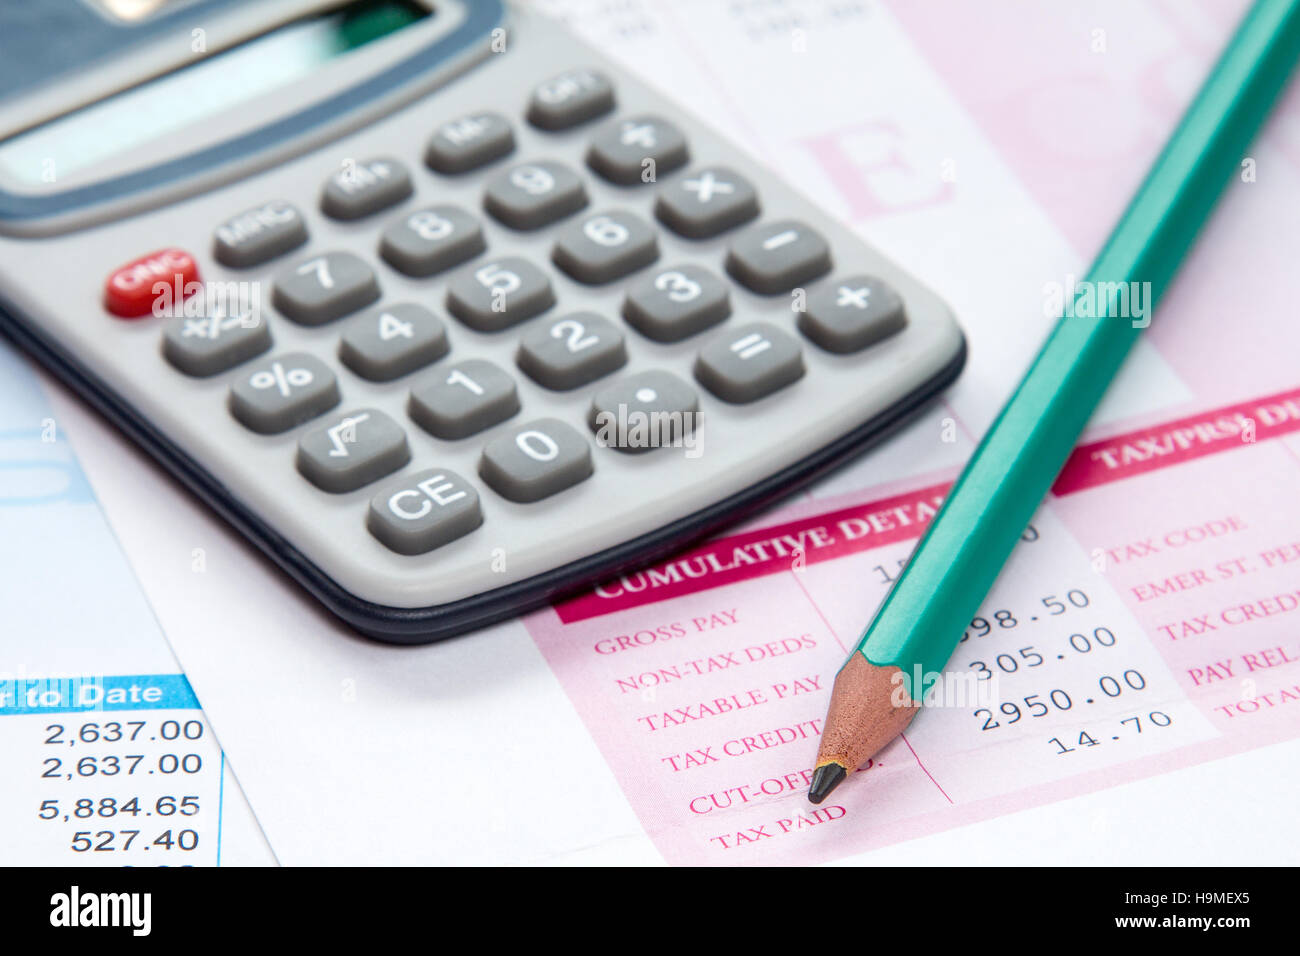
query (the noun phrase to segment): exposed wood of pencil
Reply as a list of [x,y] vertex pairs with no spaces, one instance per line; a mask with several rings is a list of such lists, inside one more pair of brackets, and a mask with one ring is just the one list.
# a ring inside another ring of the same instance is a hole
[[854,652],[834,680],[831,701],[821,739],[816,766],[837,763],[851,773],[882,749],[903,731],[918,710],[904,687],[902,671],[896,665],[880,666],[872,664],[860,653]]

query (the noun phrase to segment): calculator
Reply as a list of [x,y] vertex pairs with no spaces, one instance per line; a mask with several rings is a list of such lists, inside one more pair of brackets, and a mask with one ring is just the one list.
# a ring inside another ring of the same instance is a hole
[[150,454],[336,615],[371,638],[420,644],[503,620],[644,565],[771,503],[863,451],[953,381],[965,361],[965,339],[942,299],[712,128],[536,11],[497,0],[259,0],[48,0],[0,9],[0,326]]

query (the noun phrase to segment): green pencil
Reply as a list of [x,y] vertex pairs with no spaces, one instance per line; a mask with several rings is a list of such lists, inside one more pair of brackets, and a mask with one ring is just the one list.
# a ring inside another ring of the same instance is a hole
[[947,661],[1144,325],[1125,316],[1129,283],[1148,283],[1147,310],[1155,306],[1300,57],[1300,0],[1256,0],[1088,272],[1081,295],[1058,323],[950,492],[948,498],[835,680],[808,799],[819,804],[845,777],[897,736],[908,725],[927,688],[913,686],[914,675],[937,675]]

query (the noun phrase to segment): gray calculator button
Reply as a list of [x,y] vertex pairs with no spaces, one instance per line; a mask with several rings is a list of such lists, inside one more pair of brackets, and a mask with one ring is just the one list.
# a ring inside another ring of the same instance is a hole
[[608,112],[614,108],[615,100],[613,86],[604,74],[588,69],[573,69],[560,74],[540,84],[534,91],[529,104],[527,116],[530,123],[542,129],[554,131],[571,127]]
[[805,309],[799,316],[798,325],[801,332],[816,344],[831,352],[846,353],[858,351],[901,331],[906,324],[904,305],[897,293],[883,281],[869,276],[856,275],[831,283],[808,296]]
[[427,309],[415,303],[401,303],[373,310],[350,321],[341,338],[339,351],[340,359],[357,374],[371,381],[390,381],[443,357],[450,350],[444,323]]
[[185,374],[196,377],[210,376],[226,370],[265,352],[271,347],[272,341],[266,320],[259,309],[247,308],[236,311],[196,317],[177,316],[168,323],[163,336],[163,353],[170,363]]
[[729,168],[714,166],[688,172],[664,186],[657,196],[655,211],[658,218],[673,231],[685,237],[697,239],[709,238],[755,218],[759,213],[759,203],[756,190],[748,180]]
[[731,329],[711,341],[700,353],[695,364],[695,376],[707,389],[722,400],[737,404],[755,401],[801,378],[805,371],[800,347],[793,338],[775,326],[768,323],[759,322]]
[[409,276],[425,277],[460,264],[484,251],[485,244],[481,227],[476,218],[455,206],[437,205],[405,214],[386,228],[381,237],[380,254],[392,267]]
[[301,474],[322,490],[332,493],[345,493],[359,488],[391,473],[406,465],[411,457],[405,434],[401,427],[388,416],[375,409],[361,409],[342,416],[321,427],[308,432],[300,438],[297,453],[297,466]]
[[627,360],[624,337],[614,324],[594,313],[578,312],[535,326],[523,336],[517,358],[518,366],[539,384],[554,390],[569,390],[588,383],[623,366]]
[[307,230],[303,219],[296,207],[282,200],[274,200],[248,210],[228,220],[216,229],[214,237],[214,256],[221,263],[232,268],[245,268],[257,265],[300,246],[307,240]]
[[523,230],[535,229],[547,225],[586,206],[588,202],[586,190],[578,175],[566,166],[556,162],[539,161],[516,165],[490,181],[484,195],[484,207],[498,220],[513,228]]
[[232,414],[249,429],[262,434],[279,433],[326,412],[339,402],[340,396],[335,376],[320,360],[306,353],[288,353],[260,363],[245,372],[232,384],[229,401]]
[[631,453],[645,452],[654,448],[679,446],[695,428],[698,409],[698,394],[694,388],[676,376],[664,371],[653,370],[632,375],[612,383],[596,393],[589,414],[589,424],[595,433],[598,444]]
[[804,223],[794,220],[780,220],[752,226],[736,238],[727,255],[726,266],[732,276],[753,291],[764,294],[774,294],[787,292],[830,271],[832,264],[828,245],[822,236]]
[[387,483],[371,499],[366,525],[374,536],[393,551],[406,555],[423,554],[461,537],[481,526],[482,518],[478,494],[472,486],[454,472],[437,468],[423,470]]
[[378,158],[359,163],[348,161],[343,168],[328,179],[322,192],[321,207],[325,214],[338,220],[352,220],[364,217],[396,204],[412,194],[410,174],[404,164],[389,158]]
[[323,324],[364,307],[378,299],[380,294],[374,272],[361,258],[349,252],[330,252],[313,257],[284,270],[275,279],[271,300],[276,309],[294,321],[304,325]]
[[546,418],[523,425],[492,441],[484,448],[479,467],[480,476],[498,493],[509,500],[519,502],[532,502],[551,496],[588,478],[593,472],[591,449],[585,438],[572,427],[558,419]]
[[449,282],[446,301],[449,311],[467,325],[480,331],[499,331],[540,313],[555,304],[555,296],[549,279],[538,268],[522,258],[507,257],[493,260],[465,269]]
[[656,236],[652,227],[633,214],[617,210],[586,217],[568,227],[560,234],[552,253],[554,262],[576,280],[588,284],[599,284],[612,281],[655,261],[659,254]]
[[470,359],[439,370],[412,388],[408,409],[411,416],[422,428],[439,438],[451,440],[466,437],[507,419],[517,413],[520,408],[516,385],[512,377],[492,363],[482,359]]
[[477,168],[512,152],[515,147],[514,136],[509,122],[499,114],[491,112],[478,112],[462,116],[441,125],[429,140],[425,154],[426,163],[435,171],[446,174],[457,174]]
[[646,337],[661,342],[672,342],[688,337],[725,320],[731,313],[728,289],[722,280],[707,270],[693,265],[680,266],[659,270],[632,286],[627,295],[623,309],[624,318]]
[[654,181],[658,177],[685,165],[690,157],[685,136],[675,125],[661,117],[644,115],[615,120],[603,127],[594,137],[587,154],[587,163],[598,173],[615,184],[630,185]]

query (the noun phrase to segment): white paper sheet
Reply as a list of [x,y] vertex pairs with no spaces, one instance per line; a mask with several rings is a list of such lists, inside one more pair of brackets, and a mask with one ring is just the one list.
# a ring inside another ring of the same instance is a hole
[[[1074,227],[1113,219],[1225,33],[1218,15],[1093,3],[1022,24],[1033,44],[1102,83],[1037,95],[1035,76],[1008,70],[973,88],[946,74],[938,38],[912,21],[918,5],[956,17],[958,6],[814,2],[738,5],[714,0],[608,3],[539,3],[759,154],[950,299],[971,341],[970,366],[942,402],[880,449],[811,490],[792,513],[809,515],[950,479],[998,408],[1044,334],[1043,284],[1083,272],[1094,234]],[[554,612],[437,646],[400,649],[371,644],[347,632],[147,460],[66,399],[56,415],[72,434],[106,511],[282,863],[575,862],[636,863],[709,861],[707,832],[678,835],[690,822],[683,808],[644,809],[672,773],[635,750],[630,720],[604,731],[595,722],[602,698],[580,668],[555,654]],[[1295,862],[1300,828],[1292,811],[1300,744],[1275,729],[1244,739],[1197,689],[1131,590],[1141,585],[1103,569],[1088,587],[1122,632],[1161,697],[1182,706],[1175,745],[1107,741],[1096,752],[1132,746],[1085,773],[1053,769],[1039,748],[1056,732],[1015,735],[992,749],[961,739],[962,780],[1005,777],[1010,787],[971,792],[922,822],[895,812],[889,832],[851,860],[877,862]],[[1295,248],[1296,171],[1289,161],[1294,109],[1278,118],[1257,154],[1269,178],[1230,196],[1161,314],[1169,320],[1140,345],[1092,426],[1090,438],[1296,387],[1295,374],[1258,341],[1295,345],[1278,271]],[[1031,558],[999,581],[988,608],[1027,607],[1068,585],[1056,571],[1087,575],[1094,551],[1124,544],[1113,528],[1135,529],[1175,491],[1217,481],[1233,485],[1223,513],[1254,506],[1276,523],[1278,544],[1300,536],[1300,507],[1280,489],[1297,436],[1287,435],[1052,503],[1044,575]],[[1112,183],[1089,216],[1077,216],[1019,164],[1024,154],[1049,147],[989,120],[989,103],[1036,114],[1085,154],[1051,182],[1105,170]],[[1081,136],[1079,121],[1130,106],[1132,138]],[[994,47],[1024,6],[992,4],[984,12],[988,33],[948,30]],[[896,811],[919,792],[914,767],[864,797]],[[834,826],[795,835],[795,860],[834,859]],[[826,594],[844,595],[860,581],[860,560],[818,566]],[[1237,304],[1248,294],[1252,312],[1234,311],[1235,337],[1207,344],[1226,287]],[[1246,633],[1241,651],[1276,643],[1300,657],[1281,617]],[[1258,593],[1222,587],[1223,604],[1295,589],[1294,573],[1279,565]],[[809,765],[812,743],[773,764],[755,756],[747,778]],[[1168,103],[1132,107],[1133,98],[1157,73],[1173,85]],[[949,714],[922,714],[915,725],[920,747],[958,738],[936,732]],[[1252,250],[1259,285],[1247,294],[1233,281],[1243,247]],[[1169,521],[1210,520],[1206,502],[1189,495]],[[654,616],[651,605],[610,617],[610,634]],[[1237,472],[1263,474],[1270,498],[1254,502]],[[829,678],[842,653],[823,640],[816,667]],[[719,606],[743,603],[745,583],[710,591]],[[1070,663],[1059,681],[1096,681],[1098,672]],[[784,636],[752,623],[743,643]],[[783,819],[806,805],[792,792],[779,805]],[[1216,371],[1205,352],[1242,355]],[[907,552],[896,542],[877,555],[884,564]],[[872,818],[854,808],[851,825],[871,828]],[[196,547],[207,557],[201,574],[190,566]],[[1088,510],[1104,494],[1107,521]],[[1024,644],[1066,639],[1043,631]],[[1090,52],[1102,28],[1108,53]],[[802,716],[820,716],[824,694]],[[1110,537],[1081,537],[1094,524]]]
[[4,611],[0,634],[0,747],[8,780],[0,796],[0,816],[5,834],[0,862],[13,865],[274,865],[275,861],[194,694],[176,662],[68,444],[67,438],[32,374],[7,344],[0,343],[0,598]]

